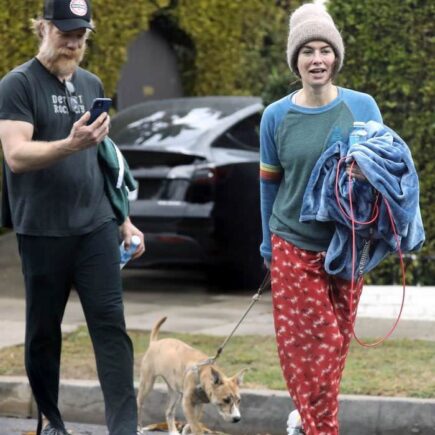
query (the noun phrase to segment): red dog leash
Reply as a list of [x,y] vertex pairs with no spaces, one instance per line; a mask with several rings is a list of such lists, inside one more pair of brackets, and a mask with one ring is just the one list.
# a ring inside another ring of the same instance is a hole
[[392,229],[397,245],[397,249],[401,266],[403,290],[402,295],[402,300],[400,310],[396,320],[388,333],[382,338],[372,343],[366,343],[359,339],[355,332],[354,326],[352,323],[352,331],[356,340],[361,346],[368,347],[374,347],[382,343],[392,335],[400,320],[405,302],[406,286],[405,267],[402,252],[400,248],[400,244],[391,208],[387,200],[378,191],[373,206],[373,211],[372,216],[369,221],[363,222],[357,221],[354,216],[352,197],[352,188],[353,182],[352,171],[356,161],[351,162],[349,174],[349,189],[348,196],[350,207],[350,214],[348,215],[340,203],[339,186],[339,172],[341,163],[347,158],[345,157],[338,161],[336,177],[335,192],[336,200],[340,210],[345,218],[350,220],[352,229],[352,261],[351,290],[349,304],[350,311],[352,314],[354,306],[353,295],[355,287],[363,286],[363,271],[364,267],[360,268],[358,280],[356,280],[355,272],[356,258],[356,235],[355,224],[365,225],[369,225],[375,222],[379,217],[379,197],[381,197],[387,209]]

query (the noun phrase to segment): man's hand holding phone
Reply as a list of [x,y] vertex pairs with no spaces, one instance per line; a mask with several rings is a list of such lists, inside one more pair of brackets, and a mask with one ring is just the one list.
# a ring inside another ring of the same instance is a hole
[[94,101],[90,110],[85,113],[78,121],[74,123],[67,141],[65,148],[70,152],[80,151],[80,150],[89,148],[98,144],[109,134],[110,118],[108,113],[111,103],[110,99],[97,98]]
[[109,98],[96,98],[93,102],[91,107],[89,111],[90,113],[90,117],[87,123],[89,125],[90,125],[95,122],[96,119],[103,113],[108,113],[112,103],[112,100]]

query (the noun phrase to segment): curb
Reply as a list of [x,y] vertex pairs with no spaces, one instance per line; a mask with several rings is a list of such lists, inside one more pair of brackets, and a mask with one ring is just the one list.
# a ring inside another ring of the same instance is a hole
[[[392,398],[368,396],[340,395],[340,414],[341,434],[346,435],[403,435],[407,434],[428,435],[435,435],[435,399]],[[272,435],[282,435],[285,429],[286,420],[291,407],[291,401],[285,391],[242,389],[242,422],[237,425],[224,423],[212,406],[205,406],[203,421],[208,427],[236,435],[251,435],[261,433]],[[59,406],[65,420],[86,423],[104,424],[104,404],[98,381],[62,380],[60,385]],[[0,377],[0,415],[4,416],[26,418],[36,416],[36,408],[27,379],[23,377]],[[156,384],[155,388],[146,401],[145,422],[164,421],[164,409],[166,405],[166,389],[164,384]],[[176,418],[183,419],[182,413],[178,412]]]

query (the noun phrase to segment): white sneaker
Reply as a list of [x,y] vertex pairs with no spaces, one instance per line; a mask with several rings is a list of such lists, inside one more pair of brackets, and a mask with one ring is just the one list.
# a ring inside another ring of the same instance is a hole
[[298,411],[297,410],[293,410],[289,415],[287,422],[287,435],[303,435],[304,433],[303,429],[302,428],[302,423],[300,415]]

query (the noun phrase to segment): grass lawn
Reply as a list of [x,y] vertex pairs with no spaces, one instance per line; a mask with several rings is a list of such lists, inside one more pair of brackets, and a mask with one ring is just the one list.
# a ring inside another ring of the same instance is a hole
[[[366,350],[353,341],[343,379],[341,392],[345,394],[358,394],[428,398],[435,398],[435,342],[415,340],[390,340],[379,347]],[[246,367],[250,368],[245,377],[244,388],[258,388],[285,389],[277,357],[274,338],[269,336],[235,336],[228,344],[217,362],[223,368],[227,375],[232,375],[241,368]],[[81,327],[75,332],[65,335],[63,343],[61,376],[66,379],[96,379],[95,363],[89,336],[85,327]],[[23,360],[23,345],[0,350],[0,375],[25,375]],[[213,356],[225,337],[187,334],[169,334],[161,332],[160,337],[176,337],[202,350],[208,355]],[[135,350],[135,374],[137,380],[140,360],[148,344],[149,332],[129,331]]]

